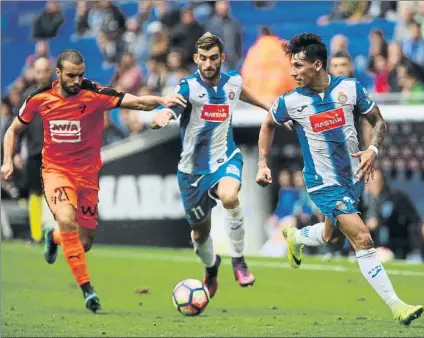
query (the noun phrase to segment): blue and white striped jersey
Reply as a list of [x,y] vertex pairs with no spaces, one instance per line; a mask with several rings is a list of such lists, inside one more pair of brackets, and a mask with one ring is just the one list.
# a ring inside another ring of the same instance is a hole
[[304,158],[304,173],[305,183],[309,193],[324,187],[336,185],[350,187],[354,185],[358,180],[354,173],[359,164],[359,159],[351,157],[352,153],[359,151],[357,132],[354,123],[354,114],[366,114],[373,108],[375,103],[371,100],[365,88],[355,78],[335,77],[329,75],[330,83],[324,93],[318,93],[306,88],[297,88],[290,92],[283,95],[276,99],[270,111],[276,123],[281,124],[289,120],[294,120],[297,134]]
[[176,88],[176,92],[182,95],[188,102],[187,107],[177,106],[169,108],[176,119],[180,119],[180,134],[182,142],[182,151],[178,169],[182,172],[190,174],[206,174],[215,172],[221,165],[225,163],[240,151],[233,140],[232,115],[234,111],[242,90],[242,77],[234,71],[222,72],[218,86],[213,87],[204,82],[199,71],[183,79]]

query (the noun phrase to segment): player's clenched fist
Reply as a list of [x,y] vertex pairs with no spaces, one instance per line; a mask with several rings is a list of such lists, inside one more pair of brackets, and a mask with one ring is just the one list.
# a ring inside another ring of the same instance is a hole
[[9,162],[5,162],[1,167],[1,178],[7,180],[11,178],[13,171],[13,163]]
[[161,105],[165,107],[171,107],[176,105],[180,105],[184,107],[186,107],[186,104],[187,102],[182,95],[178,94],[173,94],[171,95],[162,97],[161,100]]
[[272,183],[272,179],[271,170],[266,166],[262,167],[259,167],[256,179],[256,183],[263,187],[264,187]]

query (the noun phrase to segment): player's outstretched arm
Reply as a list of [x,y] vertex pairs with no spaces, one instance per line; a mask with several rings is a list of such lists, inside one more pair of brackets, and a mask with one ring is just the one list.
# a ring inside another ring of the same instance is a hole
[[258,107],[263,109],[267,111],[271,108],[272,104],[272,102],[267,102],[263,100],[260,99],[253,94],[252,90],[247,87],[244,84],[240,95],[240,100]]
[[1,178],[7,180],[11,178],[13,171],[13,157],[16,144],[19,135],[26,126],[25,124],[21,122],[18,118],[15,118],[10,126],[5,133],[3,149],[3,164],[1,167]]
[[274,120],[269,111],[266,117],[263,121],[261,127],[259,135],[258,146],[259,155],[258,164],[258,171],[256,181],[259,185],[264,187],[272,183],[272,176],[271,171],[268,166],[268,156],[271,146],[273,142],[275,129],[276,125]]
[[371,132],[371,140],[370,145],[368,149],[364,151],[360,151],[352,155],[352,157],[360,157],[360,164],[356,170],[355,174],[359,174],[358,178],[360,179],[364,178],[368,182],[369,178],[373,176],[374,166],[376,158],[378,154],[378,150],[382,144],[387,130],[387,125],[379,110],[378,106],[375,104],[373,108],[367,113],[364,116],[369,123],[370,123],[372,127]]
[[151,123],[151,128],[154,129],[159,129],[167,126],[170,120],[176,117],[174,115],[170,110],[166,109],[163,109],[159,111],[153,116]]
[[127,109],[136,110],[140,110],[149,111],[154,109],[159,106],[167,107],[171,107],[176,105],[180,105],[186,108],[186,101],[182,95],[178,94],[174,94],[167,96],[162,97],[146,95],[147,96],[135,96],[131,94],[126,93],[123,98],[120,107]]

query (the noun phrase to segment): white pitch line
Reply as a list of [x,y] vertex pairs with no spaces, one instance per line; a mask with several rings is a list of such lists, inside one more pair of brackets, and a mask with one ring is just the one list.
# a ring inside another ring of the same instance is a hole
[[[191,257],[179,255],[158,255],[143,253],[144,252],[137,253],[122,251],[123,252],[116,251],[112,252],[108,251],[101,251],[91,250],[90,256],[108,257],[113,258],[120,257],[125,258],[145,260],[152,260],[174,262],[182,262],[195,263],[200,261],[195,257]],[[359,269],[355,268],[348,268],[344,266],[338,265],[310,264],[303,263],[300,269],[305,270],[331,271],[338,272],[359,272]],[[272,261],[261,261],[249,260],[249,266],[262,267],[278,268],[291,269],[290,265],[287,263]],[[407,270],[389,269],[385,269],[389,275],[419,277],[424,277],[424,272]],[[227,264],[231,264],[230,260],[224,258],[222,263]]]

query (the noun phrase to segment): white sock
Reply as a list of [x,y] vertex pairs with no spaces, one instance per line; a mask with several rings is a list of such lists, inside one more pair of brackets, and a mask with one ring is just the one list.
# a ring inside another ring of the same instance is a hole
[[211,267],[215,265],[216,257],[216,256],[213,249],[213,244],[211,236],[209,235],[208,239],[202,244],[198,244],[194,239],[194,235],[193,231],[191,231],[191,235],[192,241],[196,255],[199,257],[203,264],[207,267]]
[[296,241],[298,244],[302,244],[308,246],[322,246],[326,245],[325,241],[324,241],[322,236],[324,229],[325,225],[324,222],[322,222],[311,226],[307,226],[297,231],[295,237]]
[[374,247],[369,249],[360,250],[356,251],[356,255],[360,270],[365,278],[370,283],[373,288],[380,296],[387,305],[391,308],[396,304],[401,301],[396,294],[394,290],[391,282],[384,268],[376,256],[376,251]]
[[227,233],[229,238],[230,246],[230,253],[232,257],[242,257],[244,249],[244,239],[245,231],[243,223],[243,218],[240,205],[233,209],[225,209],[225,225]]

